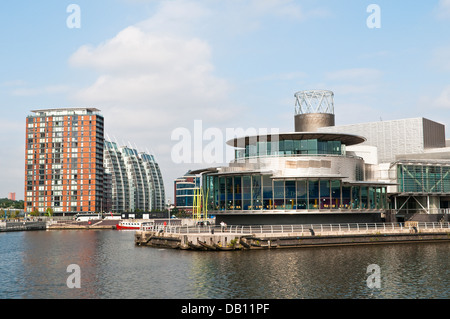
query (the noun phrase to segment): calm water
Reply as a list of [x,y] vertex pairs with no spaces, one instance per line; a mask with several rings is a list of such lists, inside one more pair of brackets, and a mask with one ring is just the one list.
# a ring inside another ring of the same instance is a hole
[[[134,231],[79,231],[66,230],[62,231],[44,231],[0,233],[0,299],[69,298],[181,298],[222,298],[226,299],[255,298],[287,299],[302,298],[356,298],[360,299],[383,298],[450,298],[450,243],[414,244],[278,250],[227,252],[195,252],[134,246]],[[381,271],[381,288],[368,288],[367,283],[367,266],[377,264]],[[81,288],[68,288],[66,282],[71,273],[66,272],[69,264],[79,264],[81,272]]]

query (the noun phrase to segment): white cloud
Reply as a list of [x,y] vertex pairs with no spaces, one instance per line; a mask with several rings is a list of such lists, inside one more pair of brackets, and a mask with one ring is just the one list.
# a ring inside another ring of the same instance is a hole
[[299,19],[303,19],[304,17],[303,11],[299,5],[295,4],[295,2],[290,0],[253,0],[251,3],[252,7],[257,13],[261,14],[265,14],[269,13],[278,15],[279,16]]
[[358,102],[345,101],[345,99],[336,106],[338,109],[336,113],[336,125],[345,125],[349,124],[362,123],[374,121],[378,121],[384,114],[378,109],[369,104],[364,101]]
[[437,91],[429,92],[418,97],[415,107],[423,113],[424,109],[425,110],[432,113],[437,112],[440,112],[435,114],[440,114],[441,118],[445,118],[447,117],[442,115],[442,109],[450,109],[450,85],[446,85],[438,90]]
[[432,53],[432,58],[431,65],[438,69],[436,70],[445,71],[450,71],[450,47],[442,47],[435,49]]
[[100,74],[95,82],[90,86],[79,91],[76,95],[77,100],[106,107],[112,107],[116,110],[121,109],[124,115],[134,111],[135,120],[125,121],[123,116],[114,118],[118,126],[136,126],[136,124],[162,126],[173,125],[194,117],[219,114],[226,115],[223,108],[229,88],[229,83],[213,74],[214,69],[210,59],[210,49],[206,42],[196,39],[188,39],[173,37],[160,37],[146,33],[136,27],[130,27],[119,33],[116,37],[96,48],[83,47],[74,54],[71,59],[72,65],[88,67],[97,70]]
[[441,19],[445,19],[450,18],[450,0],[440,0],[436,11],[436,16]]
[[26,82],[22,80],[9,80],[11,81],[7,81],[0,83],[0,86],[5,87],[13,87],[22,86],[26,85]]
[[17,88],[12,90],[12,94],[16,96],[33,96],[47,94],[58,94],[65,93],[69,92],[70,88],[69,86],[65,85],[50,85],[43,87],[31,88],[23,87]]
[[444,87],[440,94],[432,100],[432,104],[434,104],[430,106],[433,106],[441,108],[450,108],[450,85]]
[[212,11],[208,9],[207,5],[211,1],[162,1],[159,6],[156,13],[150,18],[140,22],[136,25],[147,32],[162,35],[166,34],[171,35],[175,34],[188,36],[193,33],[199,30],[198,27],[201,27],[205,21],[213,15]]
[[354,68],[350,69],[346,69],[330,72],[325,74],[325,78],[328,80],[328,87],[336,92],[340,95],[351,95],[357,97],[361,94],[374,93],[379,89],[382,76],[382,72],[376,69],[370,68]]
[[290,82],[293,81],[303,80],[308,77],[306,72],[296,71],[298,72],[295,71],[291,72],[284,72],[266,75],[255,79],[251,82],[270,81],[280,81],[278,82],[288,81]]
[[361,82],[361,81],[365,82],[370,81],[377,80],[382,76],[382,72],[376,69],[368,68],[354,68],[350,69],[345,69],[327,73],[326,76],[327,79],[335,81],[356,81]]
[[[211,118],[213,120],[223,120],[231,115],[224,107],[230,87],[229,83],[214,74],[211,48],[206,41],[187,34],[174,32],[189,24],[187,16],[201,17],[207,12],[197,5],[183,3],[175,10],[175,3],[167,1],[153,17],[123,30],[114,37],[97,46],[82,46],[70,57],[70,64],[75,67],[84,67],[92,69],[99,73],[97,80],[88,87],[82,89],[74,96],[76,100],[101,106],[118,116],[110,119],[117,127],[126,127],[140,125],[152,125],[162,127],[174,126],[199,116]],[[127,114],[133,117],[126,121]]]
[[303,7],[299,5],[297,1],[291,0],[252,0],[250,4],[253,11],[260,15],[264,15],[268,14],[277,16],[283,18],[287,18],[299,20],[303,20],[307,19],[311,17],[324,17],[329,15],[329,11],[322,8],[316,8],[311,10],[307,10]]

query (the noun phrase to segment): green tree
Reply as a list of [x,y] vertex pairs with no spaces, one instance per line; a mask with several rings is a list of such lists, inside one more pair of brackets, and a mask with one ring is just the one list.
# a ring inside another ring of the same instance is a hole
[[187,212],[185,210],[176,208],[173,208],[171,211],[171,215],[173,215],[178,218],[185,218],[189,217]]
[[46,215],[50,217],[53,216],[53,209],[50,207],[49,206],[46,210]]
[[16,201],[10,200],[6,198],[0,198],[0,207],[3,208],[8,208],[23,209],[24,207],[24,201],[22,200]]
[[35,217],[39,216],[39,210],[38,212],[37,208],[34,208],[32,212],[31,211],[30,215]]

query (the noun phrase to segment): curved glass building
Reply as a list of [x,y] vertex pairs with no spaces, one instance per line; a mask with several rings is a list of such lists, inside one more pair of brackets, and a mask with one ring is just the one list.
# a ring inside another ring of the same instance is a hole
[[[364,171],[364,159],[346,151],[346,147],[363,143],[367,139],[358,135],[316,131],[321,127],[334,125],[333,102],[331,91],[303,91],[296,94],[297,100],[302,93],[306,94],[300,101],[307,100],[308,110],[302,109],[301,105],[296,105],[295,132],[239,137],[231,140],[226,143],[235,148],[235,159],[225,167],[210,168],[193,172],[202,175],[203,196],[207,196],[208,215],[216,215],[216,222],[224,221],[229,224],[278,224],[352,222],[374,222],[381,221],[381,215],[387,207],[387,183],[365,180]],[[327,104],[326,110],[319,104],[324,100]],[[316,108],[311,109],[312,101],[316,102]]]
[[136,150],[125,146],[119,147],[115,142],[105,141],[104,157],[105,173],[111,175],[111,210],[114,212],[126,212],[163,210],[165,207],[165,192],[161,172],[158,165],[153,156],[145,153],[140,153]]

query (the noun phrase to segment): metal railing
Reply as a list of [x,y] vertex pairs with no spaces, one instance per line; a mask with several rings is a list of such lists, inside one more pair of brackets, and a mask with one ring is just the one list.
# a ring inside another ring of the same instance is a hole
[[412,209],[408,208],[392,208],[392,212],[393,211],[397,214],[408,214],[410,215],[417,214],[446,215],[450,214],[450,208],[416,208]]
[[248,164],[257,163],[258,160],[262,158],[275,158],[284,157],[282,158],[289,157],[342,157],[351,158],[362,159],[362,157],[354,155],[351,155],[344,152],[340,152],[342,153],[331,154],[327,153],[321,154],[271,154],[265,154],[250,156],[240,156],[236,158],[229,163],[234,164]]
[[390,231],[409,229],[416,229],[417,231],[431,229],[441,229],[450,230],[450,222],[443,223],[437,222],[408,222],[406,223],[359,223],[337,224],[309,224],[287,225],[261,225],[245,226],[233,225],[224,227],[219,225],[203,226],[183,226],[143,225],[140,230],[145,231],[153,231],[179,234],[202,233],[209,233],[213,234],[218,233],[249,234],[268,234],[305,233],[314,234],[317,232],[337,232]]

